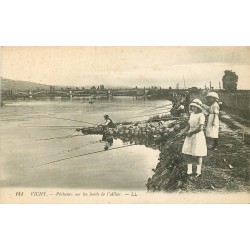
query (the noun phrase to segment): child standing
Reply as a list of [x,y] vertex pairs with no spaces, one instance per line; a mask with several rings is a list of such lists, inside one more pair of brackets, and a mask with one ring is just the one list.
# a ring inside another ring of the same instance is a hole
[[209,110],[208,123],[207,121],[206,135],[208,143],[209,144],[213,144],[208,147],[210,149],[218,150],[218,144],[219,124],[219,111],[220,109],[218,101],[219,101],[219,97],[217,93],[215,92],[209,92],[207,96],[207,99],[210,106]]
[[203,113],[202,112],[202,106],[201,108],[202,103],[199,99],[195,99],[190,103],[189,108],[191,113],[190,116],[189,122],[187,127],[180,132],[179,136],[185,134],[186,136],[183,146],[182,151],[182,153],[186,155],[187,165],[187,174],[190,175],[192,174],[192,165],[194,161],[195,160],[196,160],[197,166],[196,177],[200,176],[201,174],[202,161],[202,157],[207,155],[207,149],[205,136],[203,130],[203,129],[205,122],[205,117]]

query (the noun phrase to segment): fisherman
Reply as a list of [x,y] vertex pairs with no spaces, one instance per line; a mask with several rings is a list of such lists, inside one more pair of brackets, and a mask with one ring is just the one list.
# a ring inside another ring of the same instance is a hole
[[102,141],[106,142],[106,144],[104,148],[106,150],[108,150],[111,145],[112,147],[113,143],[113,130],[111,129],[116,127],[112,120],[110,119],[108,115],[106,115],[104,116],[105,122],[103,125],[102,123],[103,133]]
[[190,97],[189,91],[186,91],[185,96],[184,106],[185,108],[185,113],[188,113],[189,111],[189,105],[191,100]]
[[105,121],[106,122],[102,125],[107,127],[110,128],[115,128],[116,126],[115,125],[108,115],[105,115],[104,117]]
[[178,117],[182,114],[185,113],[185,109],[183,103],[184,102],[177,102],[175,106],[170,110],[171,115],[175,116],[179,116]]
[[181,114],[185,113],[185,109],[183,103],[184,102],[180,102],[180,103],[177,108],[176,111],[176,116],[178,116],[178,118]]
[[176,93],[173,93],[172,102],[172,107],[174,108],[176,105],[178,101],[178,98]]

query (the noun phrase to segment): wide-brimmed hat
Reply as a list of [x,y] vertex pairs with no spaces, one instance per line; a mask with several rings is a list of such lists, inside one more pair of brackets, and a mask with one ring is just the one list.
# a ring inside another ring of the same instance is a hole
[[219,100],[219,97],[217,93],[215,92],[209,92],[206,97],[212,97],[218,100]]
[[192,106],[194,106],[200,109],[201,111],[202,109],[202,101],[199,99],[195,99],[190,103],[189,107]]
[[109,118],[109,116],[108,115],[104,115],[104,118]]

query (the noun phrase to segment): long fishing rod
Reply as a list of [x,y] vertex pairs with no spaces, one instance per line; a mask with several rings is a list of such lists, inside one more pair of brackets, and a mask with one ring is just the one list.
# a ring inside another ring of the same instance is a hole
[[[53,116],[46,116],[42,115],[40,116],[46,117],[58,119],[72,121],[83,123],[94,125],[96,126],[96,125],[98,126],[99,124],[87,122],[85,122],[77,120],[65,118]],[[156,113],[148,115],[137,116],[126,118],[128,119],[132,119],[142,117],[151,116],[161,114],[166,113],[168,112],[159,112],[161,113]]]
[[58,154],[62,154],[66,152],[70,152],[78,150],[82,148],[84,148],[91,144],[91,145],[95,144],[100,143],[99,139],[98,141],[93,141],[82,146],[77,146],[77,147],[66,150],[64,150],[58,153]]
[[38,141],[51,140],[56,139],[65,139],[81,136],[85,136],[83,135],[69,135],[69,136],[55,137],[40,139],[34,141]]
[[[172,109],[168,108],[170,109],[163,108],[165,109],[160,109],[149,111],[138,113],[141,114],[145,114],[146,115],[147,114],[149,116],[156,114],[154,113],[151,112],[156,112],[156,111],[164,113],[170,112],[169,111]],[[155,113],[157,114],[159,113]]]
[[169,105],[164,105],[157,107],[155,107],[155,108],[144,111],[140,112],[143,113],[153,111],[157,109],[166,108],[164,107],[172,106],[172,104],[167,104]]
[[168,113],[168,111],[165,112],[155,113],[147,115],[137,116],[126,118],[129,119],[142,117],[151,116],[159,114]]
[[[92,152],[84,154],[82,154],[74,156],[68,157],[53,161],[45,163],[31,167],[32,168],[40,167],[43,166],[59,162],[71,159],[80,157],[94,154],[103,152],[107,152],[103,150],[99,150],[99,151]],[[109,151],[113,150],[127,147],[132,146],[136,145],[135,144],[132,144],[128,145],[115,148],[109,149]]]
[[176,120],[180,118],[181,117],[168,117],[164,118],[159,118],[151,119],[154,121],[163,121]]
[[77,120],[65,118],[53,116],[49,116],[39,115],[41,116],[49,118],[52,118],[64,120],[77,122],[84,123],[92,125],[99,125],[99,124],[87,122]]
[[[42,130],[48,130],[52,131],[55,130],[55,131],[62,130],[74,130],[74,131],[79,128],[73,128],[67,127],[69,128],[65,127],[67,128],[42,128]],[[80,127],[79,129],[81,129]]]
[[[46,117],[58,119],[73,121],[77,122],[90,124],[93,125],[100,125],[98,124],[86,122],[81,121],[72,119],[65,118],[52,116],[44,116]],[[137,116],[126,118],[129,119],[130,119],[149,116],[148,115],[143,115],[141,116]],[[150,116],[154,115],[166,113],[168,112],[161,112],[159,113],[149,114],[151,115]]]
[[46,125],[42,126],[23,126],[26,128],[38,128],[44,130],[67,130],[67,129],[71,130],[75,130],[79,128],[79,129],[83,127],[81,126],[53,126]]
[[147,120],[136,121],[136,123],[140,123],[143,122],[147,123],[154,122],[164,121],[175,120],[179,119],[179,117],[169,117],[163,118],[165,117],[161,118],[152,118],[151,120],[147,119]]
[[42,127],[49,128],[79,128],[79,126],[72,126],[74,125],[70,126],[71,125],[65,126],[67,125],[63,126],[57,125],[59,126],[53,125],[35,125],[33,126],[24,126],[27,127],[35,127],[44,128]]

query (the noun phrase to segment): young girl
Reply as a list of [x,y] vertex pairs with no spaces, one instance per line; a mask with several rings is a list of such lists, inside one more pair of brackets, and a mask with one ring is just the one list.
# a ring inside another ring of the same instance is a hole
[[186,155],[187,165],[187,174],[190,175],[192,174],[192,163],[194,162],[194,158],[196,159],[197,167],[196,175],[197,177],[201,175],[202,157],[207,155],[207,149],[205,136],[203,130],[203,129],[205,122],[205,117],[203,113],[202,112],[202,106],[201,108],[202,103],[199,99],[195,99],[190,103],[189,108],[191,113],[188,125],[185,129],[183,129],[179,135],[181,135],[185,134],[186,136],[183,146],[182,151],[182,153]]
[[219,97],[217,93],[215,92],[209,92],[207,96],[207,99],[210,106],[209,110],[208,123],[207,121],[206,135],[209,146],[208,148],[211,149],[218,150],[218,144],[219,124],[219,109],[220,109],[218,101],[219,101]]

